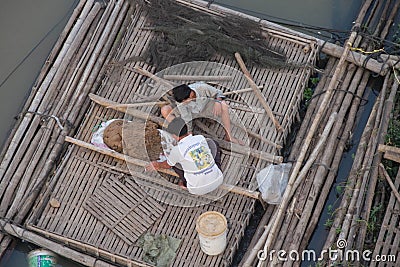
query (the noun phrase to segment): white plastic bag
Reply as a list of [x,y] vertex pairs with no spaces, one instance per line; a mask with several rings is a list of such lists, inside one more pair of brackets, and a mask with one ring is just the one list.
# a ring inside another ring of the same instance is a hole
[[284,163],[277,165],[269,165],[258,173],[256,177],[261,194],[264,201],[270,204],[280,204],[281,200],[288,183],[290,168],[291,170],[292,164],[290,163]]
[[165,156],[169,156],[171,151],[173,147],[177,145],[177,141],[175,140],[171,134],[166,131],[158,129],[159,132],[161,137],[161,143],[164,153]]

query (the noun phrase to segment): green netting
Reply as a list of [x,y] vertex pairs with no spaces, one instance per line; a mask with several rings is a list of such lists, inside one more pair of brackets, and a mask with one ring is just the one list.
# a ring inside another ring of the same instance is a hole
[[142,60],[146,60],[160,69],[170,66],[171,62],[176,63],[195,61],[207,61],[217,54],[225,56],[233,57],[235,52],[239,52],[247,64],[263,67],[268,67],[272,68],[288,66],[284,53],[268,46],[268,36],[262,32],[260,24],[254,21],[237,16],[231,16],[221,17],[212,15],[181,5],[174,1],[170,0],[155,0],[145,1],[137,0],[137,4],[147,11],[147,15],[151,24],[148,29],[153,30],[156,34],[155,40],[150,44],[146,53]]
[[157,235],[155,236],[149,233],[142,235],[138,240],[138,245],[143,249],[144,253],[142,260],[158,267],[168,267],[175,257],[176,256],[176,252],[180,244],[181,240],[176,238],[165,235]]

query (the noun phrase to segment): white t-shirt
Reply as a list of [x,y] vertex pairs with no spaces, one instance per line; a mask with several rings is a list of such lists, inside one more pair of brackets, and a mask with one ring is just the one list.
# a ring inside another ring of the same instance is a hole
[[167,161],[170,166],[173,166],[180,162],[184,172],[184,176],[187,181],[187,187],[190,193],[200,195],[208,193],[219,187],[223,181],[223,174],[216,164],[206,140],[202,135],[189,135],[178,142],[177,146],[173,147],[170,153],[167,157]]

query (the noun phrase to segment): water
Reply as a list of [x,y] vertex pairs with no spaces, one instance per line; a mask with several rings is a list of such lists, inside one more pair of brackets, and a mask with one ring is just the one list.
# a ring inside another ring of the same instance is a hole
[[240,1],[234,0],[218,0],[212,2],[240,11],[244,13],[248,13],[254,16],[267,19],[271,21],[288,22],[291,24],[304,25],[304,26],[308,25],[325,28],[341,30],[349,30],[357,16],[362,2],[361,0],[355,0],[351,1],[345,0],[305,0],[301,1],[289,0],[271,0],[267,1],[263,0]]
[[[355,128],[349,143],[349,148],[344,152],[340,163],[338,167],[338,173],[329,193],[318,223],[306,249],[315,251],[316,255],[320,255],[330,229],[324,225],[330,220],[334,220],[334,216],[330,215],[339,207],[343,194],[346,181],[350,172],[361,137],[378,94],[380,87],[376,84],[376,89],[372,83],[371,87],[367,87],[363,97],[363,99],[367,99],[367,102],[363,102],[357,115],[356,119]],[[314,266],[314,262],[303,261],[301,266],[307,267],[310,266]],[[379,83],[383,82],[378,77]]]
[[[0,132],[0,144],[6,140],[12,127],[15,123],[14,117],[19,113],[42,66],[72,12],[73,7],[77,4],[75,0],[38,0],[34,1],[24,0],[15,1],[11,0],[2,0],[0,12],[0,56],[1,60],[0,77]],[[248,1],[220,0],[214,2],[231,8],[276,22],[280,22],[302,26],[316,26],[321,38],[330,38],[335,36],[331,33],[319,28],[336,29],[346,31],[350,29],[354,20],[357,16],[362,0],[349,1],[345,0],[305,0],[301,1],[291,0],[256,0]],[[19,243],[13,253],[8,257],[4,257],[0,263],[1,267],[27,267],[26,254],[34,247],[25,243]],[[60,266],[68,267],[79,266],[75,263],[61,259]]]

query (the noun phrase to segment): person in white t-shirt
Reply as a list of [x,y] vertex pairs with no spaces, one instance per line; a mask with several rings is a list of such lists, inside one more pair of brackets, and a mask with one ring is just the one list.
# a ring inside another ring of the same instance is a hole
[[223,174],[220,168],[220,151],[217,144],[213,143],[216,147],[216,155],[214,157],[205,137],[201,135],[193,135],[188,133],[188,129],[184,120],[176,116],[169,124],[167,130],[178,141],[177,145],[173,147],[169,155],[166,155],[167,160],[162,162],[152,161],[146,168],[147,171],[157,170],[163,168],[169,168],[172,166],[179,176],[181,180],[180,185],[186,186],[190,193],[198,195],[206,194],[218,188],[223,182]]

